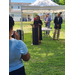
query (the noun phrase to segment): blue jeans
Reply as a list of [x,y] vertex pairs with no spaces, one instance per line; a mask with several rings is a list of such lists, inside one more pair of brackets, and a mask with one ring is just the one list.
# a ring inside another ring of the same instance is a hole
[[[47,32],[45,33],[49,35],[50,33],[50,31],[45,31]],[[51,27],[46,25],[47,28],[49,28]]]

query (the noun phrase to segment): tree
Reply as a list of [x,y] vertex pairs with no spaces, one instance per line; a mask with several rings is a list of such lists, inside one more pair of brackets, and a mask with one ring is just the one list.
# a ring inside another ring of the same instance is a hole
[[59,5],[65,5],[65,0],[59,0]]
[[53,0],[54,2],[60,5],[65,5],[65,0]]
[[35,13],[33,14],[34,18],[36,17],[37,13]]

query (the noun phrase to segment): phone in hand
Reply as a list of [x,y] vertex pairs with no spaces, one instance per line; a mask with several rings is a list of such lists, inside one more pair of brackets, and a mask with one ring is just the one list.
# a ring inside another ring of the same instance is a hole
[[13,31],[12,38],[15,38],[15,31]]

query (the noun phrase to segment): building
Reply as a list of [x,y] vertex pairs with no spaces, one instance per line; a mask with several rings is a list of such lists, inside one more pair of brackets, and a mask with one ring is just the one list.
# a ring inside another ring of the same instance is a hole
[[[32,3],[12,3],[11,1],[11,9],[10,16],[12,16],[15,22],[16,21],[21,21],[21,5],[27,6],[31,4]],[[24,21],[32,21],[33,19],[33,14],[31,13],[24,13],[22,14],[23,20]]]

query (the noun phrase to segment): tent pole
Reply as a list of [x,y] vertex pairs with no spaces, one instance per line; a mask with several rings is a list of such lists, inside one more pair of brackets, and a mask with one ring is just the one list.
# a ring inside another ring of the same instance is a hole
[[34,21],[33,14],[32,12],[32,21]]
[[42,20],[43,18],[43,12],[42,14]]
[[[22,5],[21,7],[21,30],[23,31],[23,27],[22,20]],[[21,31],[21,36],[23,42],[23,32],[22,33]]]
[[22,5],[21,8],[21,30],[23,30],[22,18]]
[[27,23],[28,21],[28,13],[27,15]]
[[54,19],[54,10],[53,12],[53,21]]

